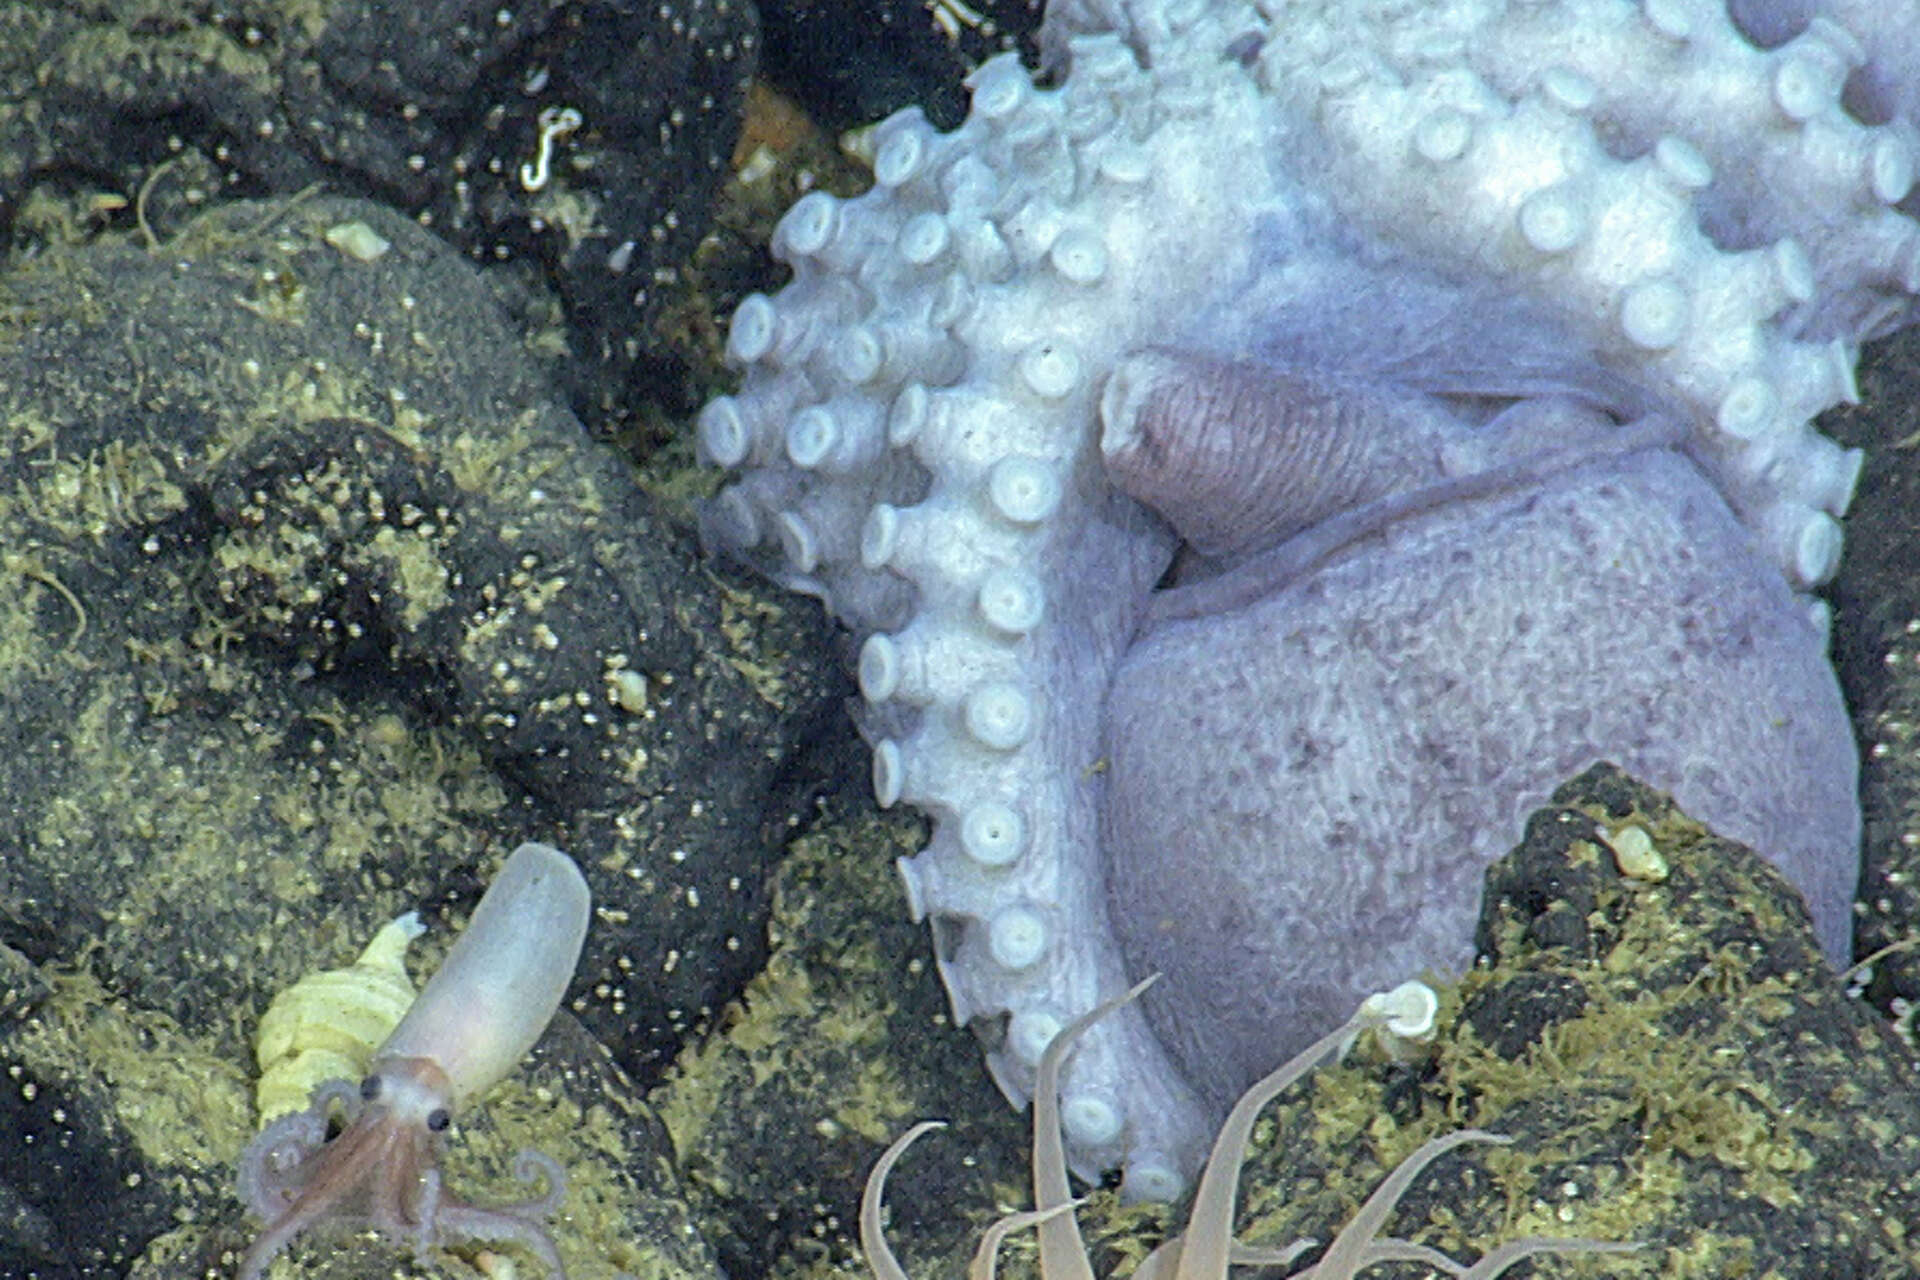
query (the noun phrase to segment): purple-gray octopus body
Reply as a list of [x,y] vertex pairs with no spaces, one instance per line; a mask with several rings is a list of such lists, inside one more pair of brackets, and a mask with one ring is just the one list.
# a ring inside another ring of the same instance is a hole
[[702,451],[737,476],[708,511],[709,537],[827,605],[863,638],[858,668],[878,798],[929,812],[932,841],[901,865],[913,914],[928,918],[956,1018],[982,1034],[993,1076],[1017,1104],[1058,1028],[1146,972],[1166,975],[1144,1001],[1096,1027],[1066,1072],[1062,1118],[1079,1172],[1123,1166],[1130,1195],[1169,1196],[1193,1173],[1224,1102],[1379,988],[1467,963],[1482,872],[1560,780],[1610,758],[1772,859],[1803,892],[1826,950],[1844,960],[1858,855],[1855,745],[1826,653],[1826,608],[1808,593],[1832,575],[1859,460],[1812,429],[1815,414],[1852,397],[1857,344],[1910,321],[1920,280],[1914,180],[1920,3],[1848,0],[1821,8],[1696,0],[1053,0],[1043,34],[1055,88],[1003,57],[976,71],[969,119],[944,136],[907,110],[876,129],[873,191],[855,200],[804,196],[773,241],[794,282],[737,309],[728,344],[744,385],[702,411]]

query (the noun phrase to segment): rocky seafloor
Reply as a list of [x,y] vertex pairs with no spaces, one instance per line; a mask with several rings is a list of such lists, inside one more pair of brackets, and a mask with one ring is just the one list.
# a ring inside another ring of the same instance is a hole
[[[448,1151],[449,1184],[479,1199],[512,1199],[511,1152],[537,1145],[569,1169],[571,1193],[555,1232],[573,1277],[857,1274],[853,1209],[879,1148],[923,1115],[955,1122],[913,1150],[890,1184],[891,1234],[916,1275],[953,1275],[987,1222],[1025,1204],[1025,1127],[989,1084],[971,1036],[950,1026],[923,929],[907,922],[891,860],[922,838],[918,819],[872,806],[841,651],[816,606],[700,558],[686,515],[697,489],[684,417],[720,379],[714,318],[764,271],[756,241],[800,150],[756,183],[694,183],[698,233],[674,240],[682,286],[627,324],[632,350],[604,346],[607,317],[550,271],[501,266],[506,232],[447,237],[375,154],[360,186],[317,161],[221,153],[217,110],[177,119],[171,162],[164,113],[101,142],[85,122],[134,117],[189,81],[215,106],[299,58],[234,64],[246,25],[121,26],[153,80],[72,72],[81,50],[121,47],[76,15],[65,32],[10,8],[6,86],[16,141],[40,99],[39,161],[4,171],[10,252],[0,283],[0,725],[0,1274],[43,1277],[228,1275],[251,1230],[232,1191],[233,1161],[252,1131],[252,1028],[271,996],[304,973],[346,964],[384,920],[421,909],[415,975],[430,969],[501,856],[523,837],[554,841],[580,858],[600,908],[570,1000],[532,1059],[461,1122]],[[1598,772],[1571,783],[1493,874],[1479,942],[1489,961],[1443,993],[1444,1026],[1431,1061],[1326,1068],[1279,1101],[1256,1135],[1242,1234],[1270,1243],[1332,1231],[1388,1169],[1426,1137],[1471,1123],[1512,1135],[1513,1147],[1456,1153],[1414,1186],[1391,1228],[1471,1258],[1492,1239],[1549,1230],[1645,1242],[1642,1253],[1536,1265],[1535,1274],[1874,1276],[1912,1273],[1920,1120],[1907,1015],[1920,996],[1920,957],[1896,948],[1849,985],[1825,968],[1778,877],[1622,777]],[[1920,838],[1919,340],[1870,347],[1860,373],[1863,403],[1822,425],[1869,456],[1835,584],[1835,653],[1863,747],[1866,854],[1857,955],[1911,939]],[[389,1243],[351,1235],[296,1245],[275,1275],[360,1276],[425,1270]],[[1169,1216],[1098,1195],[1083,1214],[1102,1274],[1145,1249]],[[1593,838],[1593,823],[1644,825],[1672,867],[1660,884],[1624,879]],[[433,1258],[436,1274],[502,1274],[502,1258],[470,1249]],[[521,157],[533,134],[487,134],[480,119],[465,136]],[[493,212],[519,235],[540,214]],[[32,56],[71,75],[35,83]]]

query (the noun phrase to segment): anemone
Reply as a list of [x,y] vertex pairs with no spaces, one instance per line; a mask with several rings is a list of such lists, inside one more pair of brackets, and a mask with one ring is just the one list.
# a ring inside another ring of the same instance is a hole
[[[1410,983],[1367,999],[1348,1021],[1251,1086],[1238,1100],[1217,1133],[1195,1193],[1185,1230],[1151,1252],[1132,1273],[1134,1280],[1225,1280],[1232,1266],[1290,1266],[1318,1243],[1307,1237],[1278,1250],[1245,1246],[1232,1237],[1240,1174],[1256,1117],[1267,1104],[1326,1059],[1340,1057],[1358,1037],[1378,1030],[1390,1043],[1429,1037],[1437,1001],[1425,984]],[[1347,1280],[1379,1262],[1419,1262],[1462,1280],[1492,1280],[1523,1259],[1545,1253],[1623,1253],[1641,1248],[1637,1243],[1551,1237],[1528,1237],[1501,1244],[1469,1266],[1430,1246],[1380,1234],[1390,1213],[1415,1180],[1439,1157],[1464,1144],[1511,1144],[1510,1136],[1467,1128],[1426,1141],[1387,1175],[1315,1262],[1289,1274],[1292,1280]],[[970,1280],[994,1280],[999,1245],[1015,1230],[1037,1230],[1042,1280],[1094,1280],[1094,1271],[1074,1214],[1079,1202],[1071,1197],[1059,1119],[1058,1082],[1064,1061],[1085,1029],[1140,995],[1156,978],[1151,977],[1075,1020],[1054,1038],[1039,1062],[1035,1091],[1032,1172],[1035,1208],[1006,1216],[985,1231],[967,1272]],[[886,1178],[911,1144],[945,1122],[921,1121],[892,1143],[874,1165],[864,1189],[859,1218],[861,1247],[873,1280],[910,1280],[884,1236],[882,1213]]]

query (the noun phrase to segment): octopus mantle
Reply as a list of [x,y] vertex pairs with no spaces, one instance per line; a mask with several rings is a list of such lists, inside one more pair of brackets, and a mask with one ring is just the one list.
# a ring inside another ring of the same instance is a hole
[[1805,593],[1832,574],[1858,461],[1810,427],[1817,412],[1852,397],[1856,343],[1907,321],[1920,280],[1920,230],[1908,213],[1913,171],[1911,0],[1820,15],[1679,0],[1293,4],[1145,0],[1111,7],[1055,2],[1044,33],[1059,88],[1043,88],[1010,56],[977,70],[969,119],[944,136],[907,110],[877,128],[873,191],[853,201],[808,194],[783,218],[773,244],[794,282],[739,306],[728,339],[744,385],[702,411],[703,454],[738,475],[708,511],[709,537],[827,604],[864,639],[858,668],[879,802],[915,804],[936,820],[930,845],[900,865],[913,914],[929,918],[956,1018],[979,1031],[1002,1090],[1023,1103],[1041,1050],[1065,1023],[1146,971],[1167,975],[1145,1001],[1093,1029],[1063,1083],[1063,1121],[1081,1173],[1123,1165],[1131,1195],[1170,1196],[1193,1172],[1223,1101],[1379,988],[1467,961],[1481,873],[1558,781],[1600,757],[1618,762],[1773,859],[1803,891],[1831,956],[1845,956],[1858,841],[1854,745],[1825,651],[1825,607]]

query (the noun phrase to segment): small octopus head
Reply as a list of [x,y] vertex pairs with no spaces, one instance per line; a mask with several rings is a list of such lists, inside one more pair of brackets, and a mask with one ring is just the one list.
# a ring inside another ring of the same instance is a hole
[[[418,1058],[380,1059],[358,1088],[338,1079],[316,1087],[307,1110],[286,1115],[265,1128],[241,1155],[239,1194],[265,1226],[241,1262],[238,1280],[258,1280],[273,1257],[298,1235],[314,1227],[373,1228],[420,1254],[435,1246],[472,1239],[517,1242],[543,1261],[554,1280],[564,1280],[564,1268],[544,1222],[564,1197],[565,1176],[556,1161],[536,1151],[521,1151],[513,1165],[514,1176],[526,1184],[545,1180],[545,1192],[534,1200],[494,1207],[475,1206],[446,1193],[438,1163],[443,1136],[451,1125],[451,1088],[444,1072],[433,1061]],[[345,1122],[335,1137],[327,1136],[337,1108]]]

